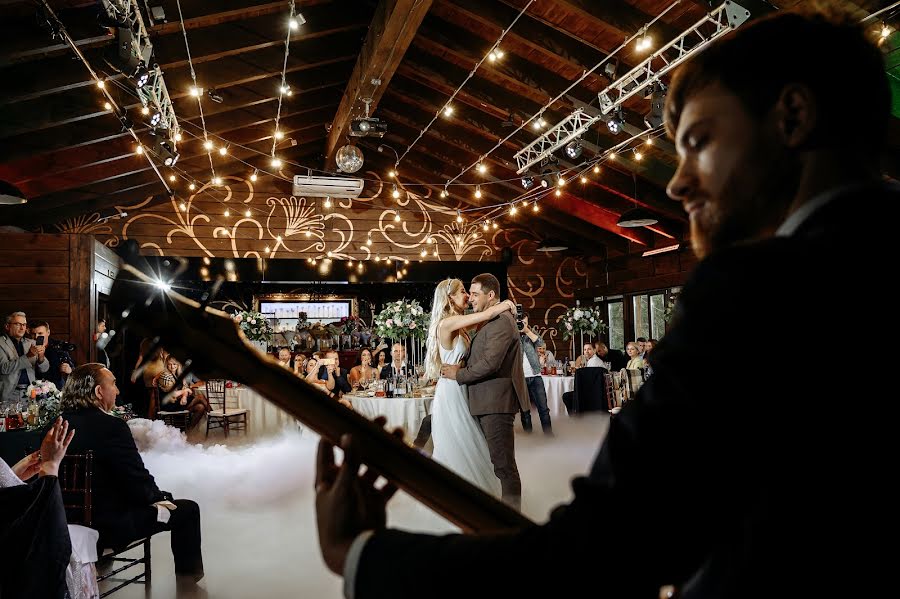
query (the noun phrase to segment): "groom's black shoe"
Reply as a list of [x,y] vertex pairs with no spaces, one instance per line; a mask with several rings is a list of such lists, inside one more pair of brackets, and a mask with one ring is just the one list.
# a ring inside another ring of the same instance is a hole
[[521,411],[520,416],[522,425],[525,432],[531,433],[533,429],[530,411]]

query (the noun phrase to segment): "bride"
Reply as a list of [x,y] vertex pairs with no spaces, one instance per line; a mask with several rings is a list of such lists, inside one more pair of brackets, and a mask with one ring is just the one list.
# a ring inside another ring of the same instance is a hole
[[430,324],[427,339],[426,378],[438,381],[432,406],[432,436],[434,447],[433,458],[463,478],[497,497],[501,495],[500,481],[494,473],[487,444],[481,429],[469,411],[466,390],[455,381],[440,376],[441,364],[458,364],[469,352],[469,338],[464,329],[488,321],[507,310],[515,310],[515,304],[508,300],[478,313],[464,314],[469,298],[462,282],[457,279],[447,279],[438,284],[434,294]]

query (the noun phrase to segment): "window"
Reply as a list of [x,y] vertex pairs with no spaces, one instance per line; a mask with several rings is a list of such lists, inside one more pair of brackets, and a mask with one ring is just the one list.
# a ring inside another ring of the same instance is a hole
[[650,334],[649,295],[637,295],[632,298],[633,304],[634,326],[634,340],[640,337],[649,338]]
[[624,320],[623,303],[619,301],[607,303],[608,315],[608,327],[609,347],[617,349],[624,350],[625,343],[624,334]]
[[665,333],[665,297],[663,293],[650,295],[650,321],[651,335],[647,338],[661,339]]

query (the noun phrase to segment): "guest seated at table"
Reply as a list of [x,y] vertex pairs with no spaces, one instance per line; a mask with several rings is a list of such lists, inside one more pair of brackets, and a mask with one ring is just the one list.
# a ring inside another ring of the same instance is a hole
[[[323,380],[319,378],[319,371],[317,354],[315,354],[306,362],[306,372],[305,379],[308,383],[316,385],[321,385],[326,392],[330,392],[330,389],[327,389],[328,380]],[[333,389],[333,377],[331,380]]]
[[640,354],[640,349],[637,342],[628,342],[626,348],[626,352],[629,358],[626,369],[636,369],[645,368],[646,364]]
[[541,346],[537,348],[539,362],[542,369],[550,366],[555,360],[554,354],[548,350],[547,350],[546,346]]
[[293,370],[292,358],[291,354],[290,349],[286,347],[283,347],[278,350],[278,363],[284,367],[288,369]]
[[[187,410],[191,412],[191,420],[189,428],[194,427],[211,409],[210,404],[204,394],[195,391],[187,377],[183,381],[180,389],[175,390],[176,379],[181,375],[182,365],[175,357],[170,355],[166,360],[166,371],[159,376],[157,383],[159,402],[159,411],[176,411]],[[194,385],[199,386],[202,382],[194,377]]]
[[360,350],[356,365],[349,371],[348,377],[348,381],[352,387],[364,385],[377,378],[378,374],[376,370],[372,365],[372,351],[366,347]]
[[595,349],[593,342],[585,342],[583,345],[583,353],[575,359],[574,368],[576,369],[587,366],[589,361],[593,358]]
[[600,341],[594,342],[594,355],[588,362],[587,366],[592,367],[601,367],[606,369],[611,372],[620,370],[626,367],[628,359],[621,351],[609,349],[607,345]]
[[347,378],[347,371],[339,367],[339,353],[335,350],[330,350],[325,353],[325,364],[320,363],[319,374],[320,379],[328,381],[330,376],[334,382],[329,388],[331,395],[336,398],[339,399],[342,394],[352,392],[352,387]]
[[159,406],[150,406],[152,389],[156,386],[157,379],[165,370],[165,361],[168,355],[164,348],[158,347],[145,363],[144,359],[152,346],[152,339],[146,338],[141,341],[140,352],[130,379],[134,384],[139,380],[143,382],[144,395],[137,401],[133,401],[135,412],[141,415],[145,414],[152,419]]
[[[66,421],[58,418],[45,435],[39,451],[32,453],[10,467],[0,458],[0,597],[11,599],[25,599],[36,598],[61,599],[68,596],[66,585],[66,569],[69,565],[72,550],[63,501],[57,477],[60,464],[74,435],[74,429],[70,430]],[[27,483],[23,482],[38,475],[37,479]]]
[[294,356],[293,367],[294,373],[298,376],[303,377],[305,376],[305,372],[307,360],[307,356],[303,353],[299,353]]
[[178,585],[191,586],[204,575],[201,547],[199,507],[195,502],[183,499],[174,500],[171,494],[160,490],[145,467],[128,426],[124,421],[110,414],[118,394],[115,376],[101,364],[90,363],[75,368],[64,388],[61,401],[62,415],[78,433],[69,449],[70,453],[94,452],[94,469],[92,482],[93,526],[99,533],[98,548],[121,548],[138,539],[166,530],[171,531],[171,543]]
[[380,379],[386,379],[390,377],[396,378],[401,375],[408,376],[413,373],[406,363],[406,348],[400,343],[394,343],[391,349],[391,355],[392,359],[390,363],[380,368]]

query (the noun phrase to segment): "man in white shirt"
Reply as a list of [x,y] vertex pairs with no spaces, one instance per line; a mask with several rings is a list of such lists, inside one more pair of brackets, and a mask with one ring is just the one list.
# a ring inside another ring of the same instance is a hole
[[398,375],[408,376],[410,374],[405,361],[406,355],[405,347],[400,343],[395,343],[392,347],[391,351],[392,361],[383,367],[380,374],[381,379],[392,377],[396,379]]

